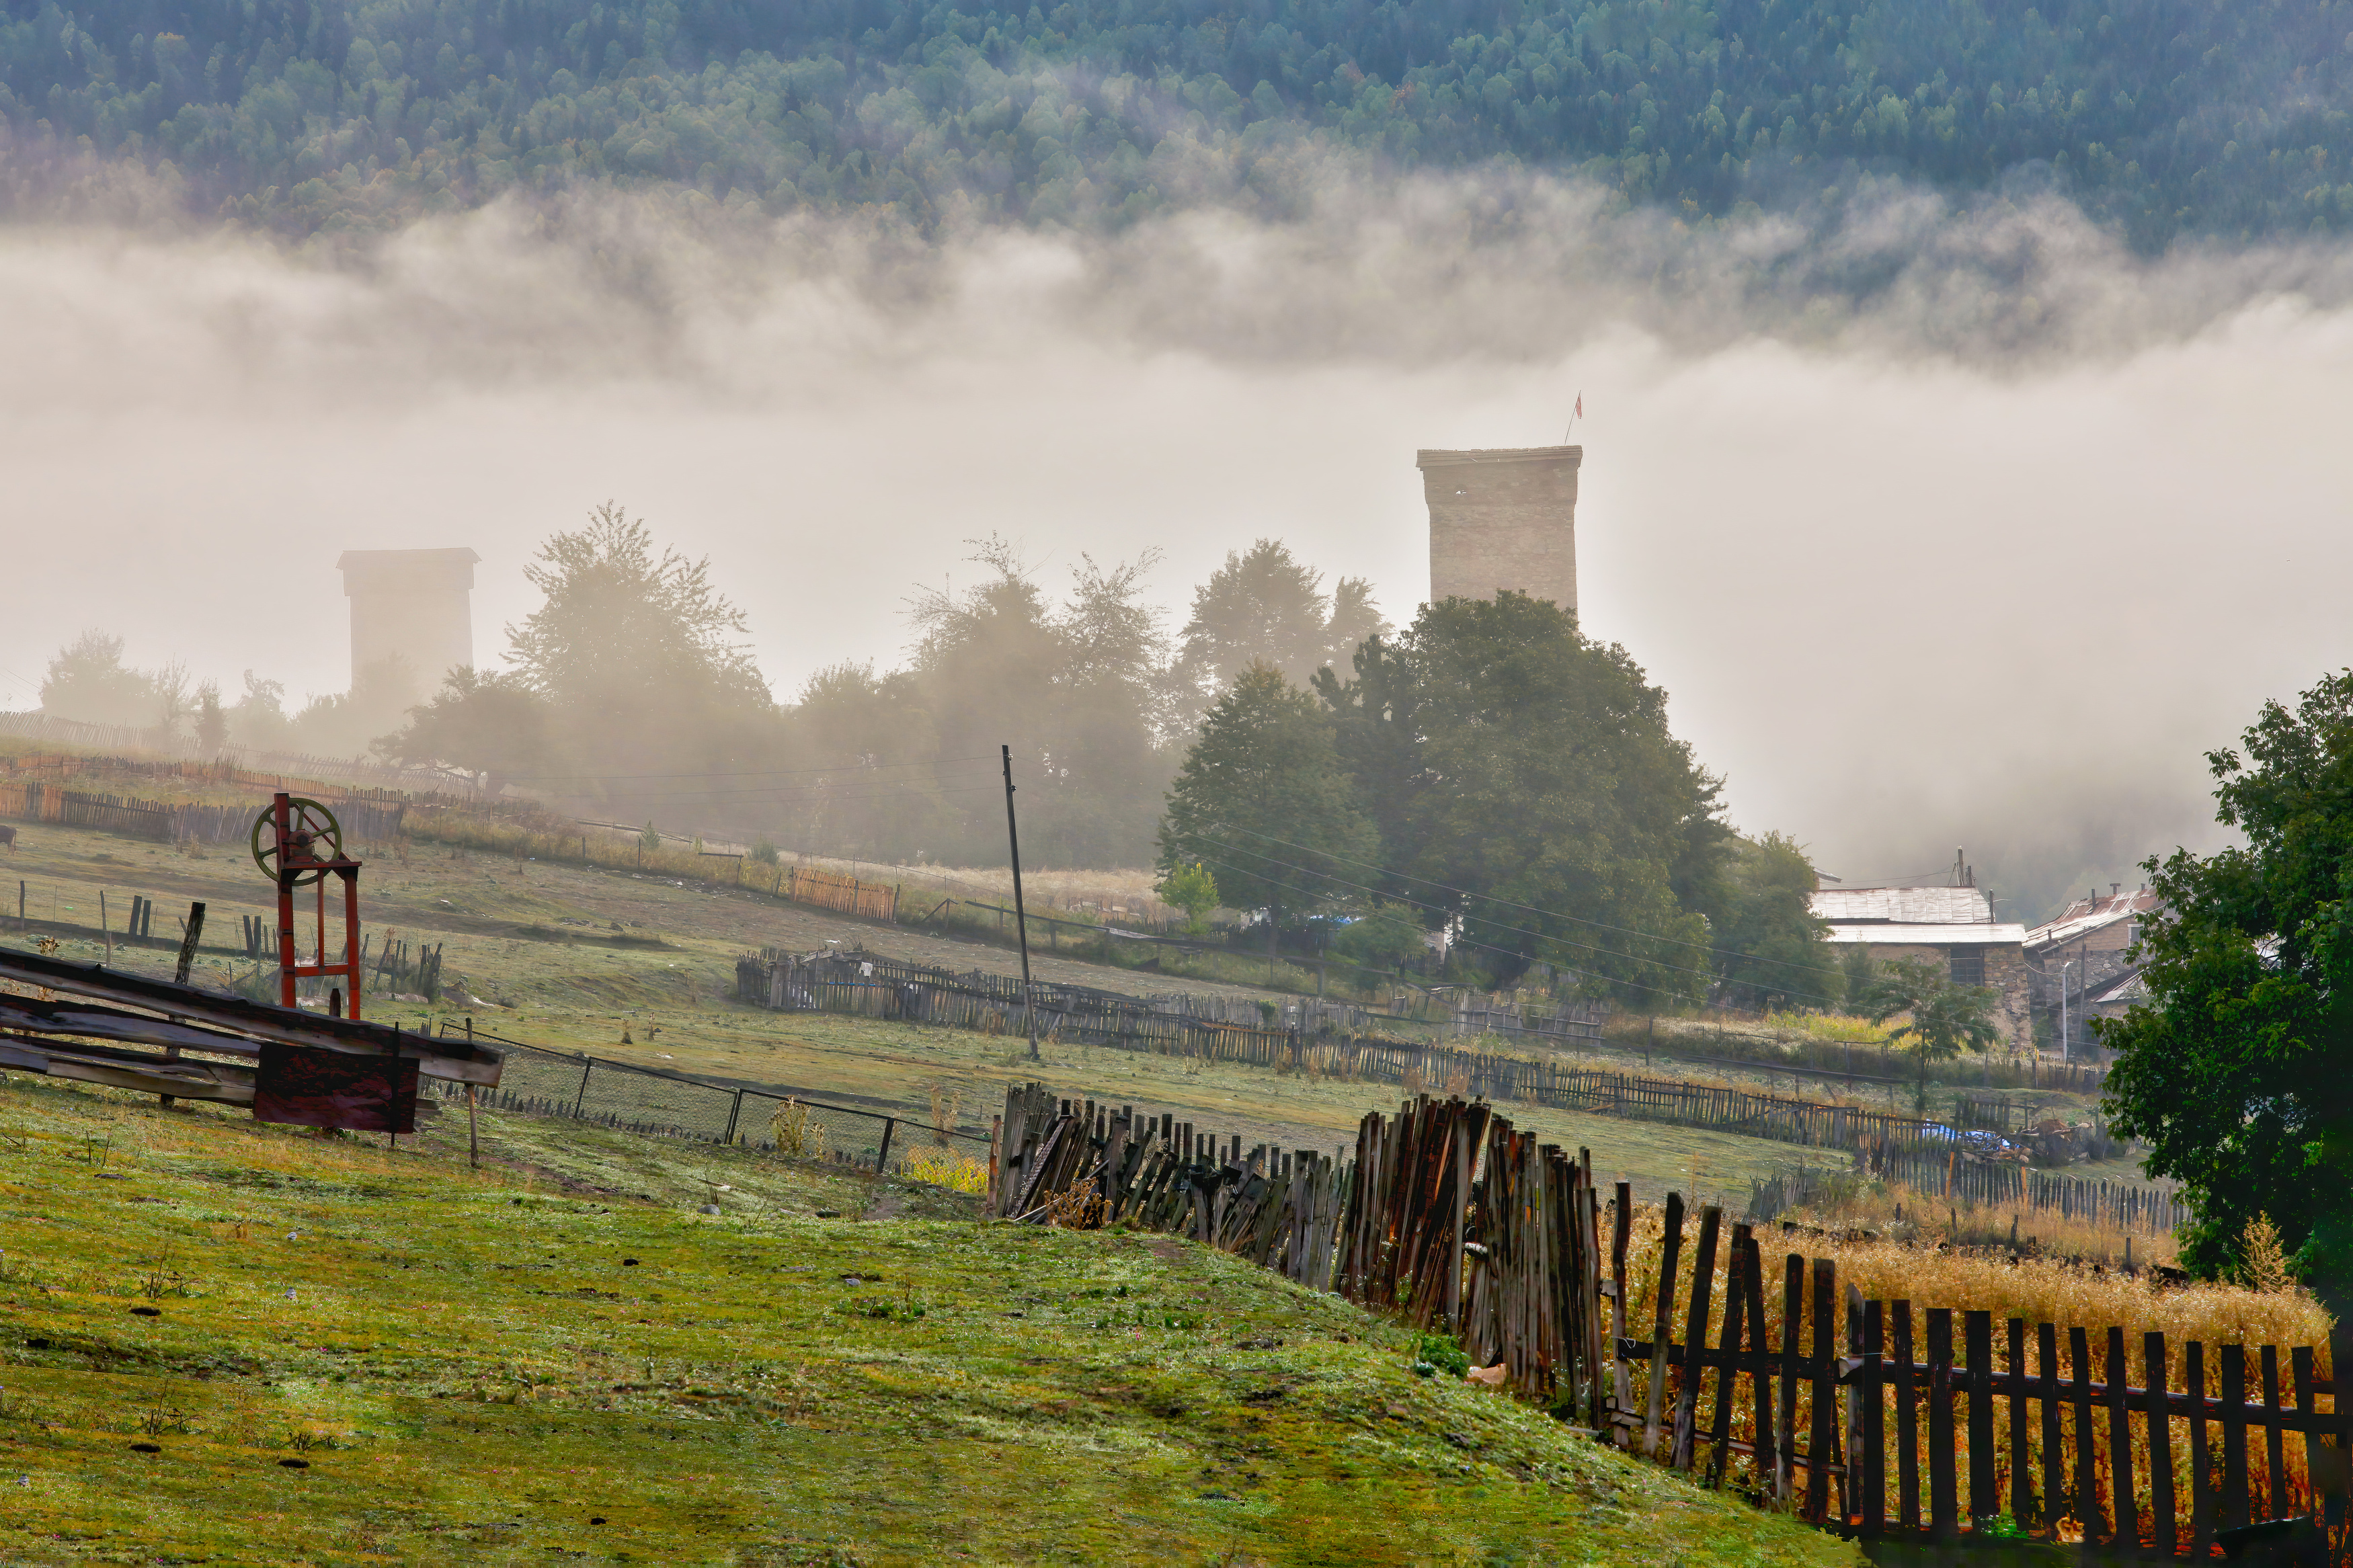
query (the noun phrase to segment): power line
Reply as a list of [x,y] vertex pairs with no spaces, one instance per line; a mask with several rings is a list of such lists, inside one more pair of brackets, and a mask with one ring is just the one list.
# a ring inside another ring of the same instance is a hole
[[[1658,995],[1679,998],[1686,996],[1687,993],[1636,980],[1609,977],[1612,984],[1645,991]],[[1455,939],[1458,944],[1491,952],[1508,958],[1525,958],[1528,955],[1465,936]],[[1212,857],[1204,856],[1199,858],[1207,863],[1242,875],[1264,878],[1264,872],[1255,872],[1218,860]],[[1522,932],[1536,939],[1568,945],[1582,945],[1568,942],[1563,939],[1533,932]],[[1683,970],[1671,965],[1660,965],[1682,973],[1696,974],[1708,979],[1716,978],[1705,972]],[[1408,899],[1398,901],[1414,903],[1420,907],[1443,911],[1442,907],[1421,903],[1418,900]],[[1799,993],[1791,993],[1809,1000],[1824,1001],[1829,999]],[[1625,956],[1607,953],[1606,950],[1595,949],[1608,956]],[[1245,850],[1237,850],[1238,853],[1251,853]],[[1506,926],[1504,930],[1517,930]]]
[[[1418,883],[1467,899],[1474,899],[1551,919],[1556,919],[1640,938],[1706,952],[1715,951],[1711,945],[1615,925],[1610,923],[1527,905],[1417,877],[1335,853],[1295,844],[1245,828],[1235,827],[1230,830],[1300,851],[1366,868],[1383,875]],[[1736,955],[1756,962],[1798,970],[1803,973],[1824,974],[1841,973],[1834,969],[1766,958],[1757,955]],[[1293,866],[1293,869],[1309,870],[1310,874],[1329,875],[1314,871],[1310,868]],[[1286,864],[1271,858],[1269,863]],[[1621,955],[1632,959],[1632,953]],[[1608,952],[1598,948],[1592,951]]]
[[994,757],[976,755],[966,757],[923,759],[888,763],[865,763],[805,769],[724,771],[695,770],[670,773],[624,774],[501,774],[512,782],[540,782],[569,780],[601,782],[638,779],[691,779],[751,777],[779,777],[849,772],[869,772],[885,768],[943,766],[961,763],[995,761]]
[[769,790],[692,791],[622,794],[619,800],[642,803],[743,797],[782,804],[818,799],[840,803],[916,798],[972,793],[991,787],[987,785],[941,787],[932,781],[911,782],[901,787],[869,790],[862,793],[844,794],[820,790]]
[[[1562,946],[1577,948],[1609,958],[1616,958],[1713,981],[1722,978],[1712,971],[1694,969],[1653,959],[1645,959],[1549,933],[1531,931],[1493,921],[1483,921],[1492,928]],[[1263,860],[1270,864],[1312,876],[1319,876],[1339,886],[1382,896],[1379,889],[1303,867],[1278,860],[1243,847],[1204,837],[1207,842],[1216,844],[1230,852]],[[1464,944],[1512,957],[1527,956],[1464,936],[1459,940]],[[1398,900],[1437,913],[1450,913],[1446,907],[1410,898]],[[1636,981],[1626,980],[1619,983],[1669,995],[1681,994],[1674,991]],[[1242,875],[1269,879],[1262,871],[1253,871],[1212,859],[1211,863]],[[1804,996],[1808,1000],[1829,1003],[1831,998],[1811,994],[1794,992],[1789,994]],[[1751,955],[1733,954],[1736,958],[1746,958]],[[1813,973],[1837,973],[1819,970]]]

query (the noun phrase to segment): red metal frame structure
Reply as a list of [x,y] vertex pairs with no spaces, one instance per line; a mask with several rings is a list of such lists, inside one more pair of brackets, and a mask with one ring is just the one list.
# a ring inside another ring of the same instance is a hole
[[[271,872],[278,886],[278,937],[280,964],[280,1004],[290,1008],[297,1006],[297,981],[302,977],[341,976],[346,981],[342,1015],[356,1019],[361,1016],[358,875],[362,863],[343,854],[339,826],[323,805],[280,792],[255,827],[256,858]],[[326,962],[325,881],[331,872],[343,883],[344,924],[343,958],[339,963]],[[317,887],[314,963],[301,963],[296,943],[294,897],[299,887]],[[271,847],[263,848],[260,830],[268,826],[274,833]]]

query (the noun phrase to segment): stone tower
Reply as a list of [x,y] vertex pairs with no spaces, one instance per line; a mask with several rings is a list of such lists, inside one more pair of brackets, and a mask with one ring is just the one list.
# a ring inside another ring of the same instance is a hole
[[343,552],[337,563],[351,605],[351,664],[354,684],[364,670],[396,656],[405,661],[418,697],[428,697],[439,689],[450,668],[471,665],[470,590],[479,556],[469,548],[428,550],[366,550]]
[[1521,449],[1420,450],[1418,454],[1430,518],[1432,603],[1452,596],[1491,598],[1503,589],[1519,591],[1575,614],[1577,606],[1575,546],[1575,513],[1582,447],[1561,446]]

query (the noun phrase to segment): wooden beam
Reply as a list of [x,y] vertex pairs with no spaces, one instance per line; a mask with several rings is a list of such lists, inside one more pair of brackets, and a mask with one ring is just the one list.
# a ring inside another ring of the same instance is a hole
[[157,1058],[80,1044],[64,1045],[0,1036],[0,1069],[14,1069],[124,1089],[145,1094],[249,1105],[254,1098],[254,1069],[241,1066]]
[[[102,965],[73,963],[0,946],[0,979],[158,1012],[257,1039],[381,1058],[394,1049],[396,1033],[390,1026],[327,1017],[114,971]],[[494,1047],[470,1041],[432,1039],[403,1030],[396,1038],[401,1055],[417,1058],[423,1076],[495,1087],[505,1054]]]

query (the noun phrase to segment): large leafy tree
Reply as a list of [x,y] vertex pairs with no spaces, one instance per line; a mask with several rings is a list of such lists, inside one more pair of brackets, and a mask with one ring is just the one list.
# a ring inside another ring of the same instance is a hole
[[2147,1169],[2182,1183],[2199,1216],[2184,1236],[2184,1264],[2205,1277],[2236,1272],[2249,1223],[2266,1217],[2294,1251],[2301,1272],[2341,1303],[2353,1295],[2353,670],[2327,676],[2292,708],[2268,701],[2237,749],[2210,752],[2221,821],[2242,833],[2246,844],[2203,858],[2182,851],[2146,864],[2163,907],[2143,921],[2139,953],[2149,1001],[2094,1027],[2117,1056],[2105,1097],[2115,1131],[2147,1142]]
[[1388,889],[1439,916],[1460,916],[1468,948],[1504,979],[1539,959],[1638,999],[1701,997],[1714,976],[1706,906],[1721,894],[1721,864],[1733,836],[1718,811],[1719,784],[1666,726],[1665,698],[1623,649],[1588,641],[1558,606],[1508,591],[1491,600],[1451,599],[1428,606],[1400,637],[1368,640],[1353,661],[1354,679],[1321,673],[1316,687],[1339,726],[1339,742],[1362,794],[1377,804]]
[[1815,869],[1801,846],[1785,835],[1776,832],[1734,845],[1713,890],[1710,914],[1716,968],[1727,1001],[1752,1007],[1782,999],[1820,1005],[1837,1001],[1844,991],[1843,973],[1827,942],[1830,926],[1812,912],[1812,895],[1819,884]]
[[1062,603],[1052,601],[1012,542],[995,537],[973,542],[981,580],[961,590],[924,590],[910,606],[919,638],[908,677],[924,712],[953,808],[931,853],[956,858],[989,859],[1003,853],[1002,805],[987,788],[1000,745],[1010,744],[1021,793],[1025,855],[1039,865],[1132,865],[1151,855],[1151,810],[1168,777],[1157,734],[1155,675],[1164,649],[1157,614],[1141,601],[1141,584],[1157,554],[1104,566],[1082,555]]
[[1288,684],[1271,666],[1249,667],[1210,710],[1169,794],[1160,834],[1160,862],[1165,873],[1196,862],[1212,868],[1221,902],[1237,909],[1266,908],[1271,945],[1284,921],[1354,901],[1347,883],[1362,879],[1358,867],[1378,852],[1378,837],[1335,751],[1334,725],[1314,697]]
[[374,742],[377,753],[405,764],[443,766],[465,774],[481,793],[493,797],[502,793],[510,778],[541,773],[548,765],[548,703],[517,678],[500,672],[461,668],[450,671],[442,690],[427,703],[409,709],[409,721],[401,731]]
[[378,742],[379,751],[414,761],[434,760],[499,779],[523,779],[550,793],[636,817],[678,812],[742,821],[747,780],[773,763],[778,740],[774,704],[742,638],[744,616],[710,582],[709,564],[657,546],[649,526],[609,503],[593,510],[583,527],[550,536],[524,575],[544,595],[541,606],[509,632],[511,668],[496,680],[470,675],[451,680],[427,708],[412,709],[410,727]]
[[1875,1024],[1901,1016],[1905,1021],[1889,1037],[1892,1041],[1910,1041],[1918,1068],[1918,1102],[1925,1110],[1928,1062],[1953,1058],[1965,1049],[1984,1053],[2002,1037],[1992,1013],[1999,994],[1990,987],[1954,984],[1946,966],[1929,958],[1896,959],[1877,969],[1859,1001]]
[[1189,618],[1179,635],[1179,655],[1170,672],[1177,726],[1187,731],[1210,702],[1252,663],[1266,663],[1296,685],[1305,686],[1326,665],[1345,665],[1364,640],[1388,629],[1372,599],[1368,582],[1343,577],[1327,595],[1321,574],[1300,561],[1279,541],[1260,538],[1247,552],[1229,552],[1225,563],[1195,593]]
[[92,629],[85,631],[50,659],[39,689],[42,710],[75,721],[126,726],[154,724],[159,717],[159,695],[155,677],[122,663],[124,642],[121,637]]

